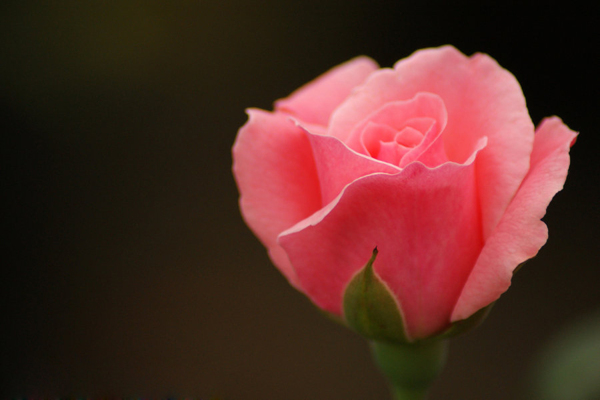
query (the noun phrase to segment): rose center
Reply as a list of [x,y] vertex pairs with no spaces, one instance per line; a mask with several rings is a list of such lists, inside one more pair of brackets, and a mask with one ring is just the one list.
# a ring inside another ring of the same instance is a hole
[[399,165],[403,157],[422,142],[427,132],[436,121],[431,118],[416,118],[408,120],[399,126],[392,126],[371,122],[366,125],[361,136],[361,141],[368,154],[372,157],[395,165]]
[[418,161],[436,165],[446,160],[445,152],[443,144],[439,139],[446,125],[447,115],[443,100],[437,95],[425,92],[419,92],[412,99],[393,101],[384,104],[365,118],[354,127],[345,141],[346,145],[357,152],[381,161],[403,168],[411,162]]

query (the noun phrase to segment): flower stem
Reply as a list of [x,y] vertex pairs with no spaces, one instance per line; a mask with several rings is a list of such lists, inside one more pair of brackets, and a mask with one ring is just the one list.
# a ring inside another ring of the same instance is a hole
[[424,343],[406,344],[372,341],[371,345],[374,358],[379,367],[390,382],[395,400],[425,400],[428,389],[443,368],[447,357],[447,342],[443,340],[438,340]]

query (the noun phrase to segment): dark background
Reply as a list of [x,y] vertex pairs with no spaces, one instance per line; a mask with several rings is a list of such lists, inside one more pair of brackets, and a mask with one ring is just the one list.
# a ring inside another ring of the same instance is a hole
[[527,381],[536,356],[561,328],[600,308],[598,230],[598,30],[594,12],[569,1],[556,8],[541,1],[539,8],[522,3],[415,1],[380,2],[364,0],[242,1],[127,1],[109,2],[58,1],[54,2],[4,1],[0,7],[0,91],[5,234],[2,276],[3,314],[2,368],[6,371],[3,393],[8,396],[192,396],[205,400],[217,395],[222,400],[284,399],[288,400],[387,399],[387,386],[372,363],[364,340],[322,317],[271,265],[265,251],[245,226],[237,209],[237,191],[230,170],[230,148],[250,106],[271,109],[272,103],[333,66],[363,53],[387,67],[419,48],[451,43],[468,55],[478,51],[490,53],[521,82],[535,124],[547,115],[558,115],[581,136],[572,151],[572,164],[565,190],[557,195],[546,216],[551,238],[539,255],[521,270],[482,328],[452,341],[449,364],[433,390],[432,399],[530,399]]

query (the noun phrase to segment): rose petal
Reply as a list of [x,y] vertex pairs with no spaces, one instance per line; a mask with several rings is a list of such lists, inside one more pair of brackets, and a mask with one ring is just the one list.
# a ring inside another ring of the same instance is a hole
[[409,148],[413,148],[420,144],[424,138],[424,134],[420,131],[408,125],[398,132],[394,139],[396,143],[400,144]]
[[275,106],[276,110],[289,113],[301,120],[309,123],[327,126],[330,115],[348,96],[355,87],[361,85],[370,74],[378,69],[377,63],[370,58],[362,56],[353,59],[336,67],[292,93],[289,97],[276,101]]
[[303,129],[298,127],[285,115],[254,109],[248,109],[249,121],[240,129],[233,148],[233,170],[241,196],[240,207],[247,224],[268,249],[273,262],[294,285],[296,280],[294,273],[285,254],[278,245],[276,239],[278,234],[317,211],[322,206],[318,178],[310,144]]
[[312,147],[321,189],[322,204],[328,204],[333,200],[341,193],[345,186],[362,177],[375,173],[383,173],[394,174],[400,172],[399,168],[389,164],[358,153],[350,149],[346,145],[335,138],[327,136],[316,135],[306,132]]
[[370,124],[374,123],[389,126],[397,131],[402,129],[411,121],[422,118],[428,118],[437,122],[435,132],[431,132],[430,137],[424,139],[424,143],[420,144],[418,152],[420,155],[437,137],[436,133],[441,132],[445,127],[447,116],[443,101],[439,96],[429,93],[419,93],[407,100],[388,102],[383,105],[368,115],[353,128],[349,136],[344,139],[338,135],[334,135],[331,128],[328,133],[332,136],[344,141],[349,147],[358,151],[362,148],[361,143],[365,128]]
[[452,321],[464,319],[496,300],[508,289],[514,269],[521,263],[536,255],[547,239],[547,227],[541,220],[553,196],[562,189],[567,175],[570,160],[569,149],[576,136],[559,118],[553,117],[544,120],[536,131],[533,151],[531,157],[531,169],[497,227],[487,241],[479,258],[463,289],[452,315]]
[[[346,143],[361,121],[368,121],[367,117],[388,103],[396,101],[409,100],[415,95],[403,98],[398,95],[398,85],[395,71],[388,68],[383,68],[370,75],[362,86],[353,92],[332,114],[330,118],[328,134]],[[393,90],[388,90],[391,86]]]
[[[374,158],[378,159],[382,143],[393,141],[398,131],[386,125],[374,123],[369,121],[360,133],[360,149],[359,153],[368,155]],[[384,158],[380,160],[393,164],[397,166],[400,163],[393,163]]]
[[[381,142],[379,145],[379,150],[377,158],[380,160],[385,161],[394,165],[399,165],[401,160],[411,149],[400,144],[395,141],[391,142]],[[402,131],[404,132],[412,128],[407,127]],[[417,133],[417,131],[414,132]]]
[[521,88],[513,75],[501,67],[487,55],[477,54],[469,58],[450,46],[440,48],[421,50],[396,64],[394,70],[384,69],[372,74],[363,85],[348,98],[331,116],[329,134],[345,141],[356,125],[370,114],[388,102],[410,99],[420,92],[430,92],[440,96],[448,112],[448,123],[444,131],[444,146],[449,160],[461,163],[467,158],[479,139],[486,135],[489,139],[488,147],[477,157],[477,180],[482,212],[484,236],[488,236],[497,224],[529,169],[528,163],[533,143],[534,129],[528,114]]
[[409,336],[414,339],[425,337],[448,326],[450,314],[482,245],[476,194],[473,157],[464,165],[447,163],[435,169],[430,169],[420,163],[412,163],[396,175],[374,174],[358,179],[346,187],[341,195],[322,210],[281,234],[279,239],[297,273],[299,286],[319,307],[336,314],[340,315],[344,289],[353,276],[369,259],[375,246],[380,251],[374,265],[375,272],[387,283],[399,302]]

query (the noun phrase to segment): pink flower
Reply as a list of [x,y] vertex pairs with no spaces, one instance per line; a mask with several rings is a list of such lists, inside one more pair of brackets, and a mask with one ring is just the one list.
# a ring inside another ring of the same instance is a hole
[[324,310],[343,317],[343,295],[348,284],[378,248],[373,270],[395,297],[409,340],[417,340],[437,334],[494,302],[509,287],[513,271],[521,263],[535,255],[547,239],[547,227],[541,220],[552,197],[563,187],[569,164],[569,150],[576,136],[558,117],[547,118],[534,130],[518,80],[486,54],[467,57],[451,46],[438,48],[421,50],[390,68],[381,69],[369,58],[361,57],[348,61],[275,103],[275,112],[248,109],[249,120],[239,131],[233,150],[235,176],[239,189],[241,211],[247,223],[269,251],[270,258],[291,283]]

